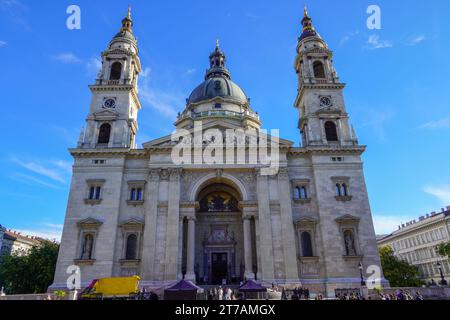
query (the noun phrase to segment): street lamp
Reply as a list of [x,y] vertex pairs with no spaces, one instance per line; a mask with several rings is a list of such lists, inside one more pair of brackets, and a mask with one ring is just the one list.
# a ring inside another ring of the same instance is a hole
[[446,286],[447,284],[447,282],[444,277],[441,263],[439,262],[436,264],[439,270],[441,278],[441,282],[439,283],[443,286]]
[[361,286],[365,286],[366,284],[364,280],[363,273],[363,266],[361,261],[358,266],[359,268],[361,280]]

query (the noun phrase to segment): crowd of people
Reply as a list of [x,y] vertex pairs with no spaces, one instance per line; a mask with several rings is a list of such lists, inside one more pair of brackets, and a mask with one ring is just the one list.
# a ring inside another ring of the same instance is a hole
[[[336,295],[336,299],[339,300],[354,300],[352,301],[359,300],[365,300],[367,299],[363,296],[359,294],[361,293],[355,292],[357,293],[341,294],[340,293]],[[371,300],[371,298],[369,295],[368,300]]]
[[382,300],[415,300],[417,301],[424,300],[423,296],[417,291],[413,294],[410,293],[410,292],[399,289],[395,294],[391,293],[392,294],[384,294],[380,291],[379,298]]
[[[291,297],[290,295],[291,300],[309,300],[310,298],[310,292],[308,288],[304,288],[300,287],[292,290],[292,292]],[[286,300],[289,298],[287,293],[283,288],[282,293],[282,300]]]
[[223,288],[221,286],[219,287],[208,290],[207,295],[207,300],[240,300],[241,296],[237,291],[227,287]]

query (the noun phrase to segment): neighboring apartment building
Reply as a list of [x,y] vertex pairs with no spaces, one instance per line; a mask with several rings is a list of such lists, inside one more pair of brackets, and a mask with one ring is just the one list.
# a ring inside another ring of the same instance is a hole
[[432,279],[437,283],[441,282],[441,278],[438,266],[440,262],[445,280],[450,281],[450,269],[449,258],[440,256],[435,249],[439,244],[450,242],[450,229],[449,225],[450,219],[450,205],[446,209],[442,209],[439,213],[433,212],[425,216],[421,216],[418,221],[414,220],[398,227],[398,229],[391,234],[378,239],[378,247],[388,246],[392,247],[396,256],[403,260],[418,267],[424,280],[429,283]]
[[19,254],[28,252],[31,248],[36,246],[46,240],[37,237],[26,235],[21,234],[21,233],[10,230],[6,230],[5,228],[0,227],[0,233],[1,237],[0,241],[1,247],[0,256],[13,254],[14,252]]
[[0,255],[2,254],[3,242],[4,234],[6,230],[6,228],[4,228],[0,223]]

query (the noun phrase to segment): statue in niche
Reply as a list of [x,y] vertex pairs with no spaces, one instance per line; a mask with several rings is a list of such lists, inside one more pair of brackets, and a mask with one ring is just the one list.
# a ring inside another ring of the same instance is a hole
[[93,239],[93,235],[89,234],[85,236],[84,241],[81,259],[84,260],[91,260],[92,258]]
[[357,255],[355,247],[355,242],[353,232],[350,230],[346,230],[344,233],[344,239],[345,243],[346,251],[347,256],[355,256]]

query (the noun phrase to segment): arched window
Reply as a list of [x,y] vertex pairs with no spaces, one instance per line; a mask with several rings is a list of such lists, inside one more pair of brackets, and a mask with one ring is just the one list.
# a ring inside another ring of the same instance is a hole
[[134,234],[132,234],[127,237],[126,250],[125,260],[136,260],[137,258],[137,236]]
[[313,256],[312,245],[311,236],[309,232],[303,232],[301,235],[302,254],[303,257],[311,257]]
[[314,76],[317,78],[325,78],[325,72],[324,68],[323,63],[319,61],[315,61],[313,65],[314,72]]
[[338,183],[336,185],[336,195],[337,197],[341,197],[342,195],[341,185]]
[[338,139],[337,131],[335,123],[331,121],[327,121],[325,124],[325,129],[326,137],[327,141],[335,142],[339,140]]
[[119,62],[114,62],[111,67],[110,80],[120,80],[122,71],[122,64]]
[[99,132],[98,144],[108,144],[110,140],[111,129],[111,125],[107,123],[106,123],[102,125],[101,126]]

